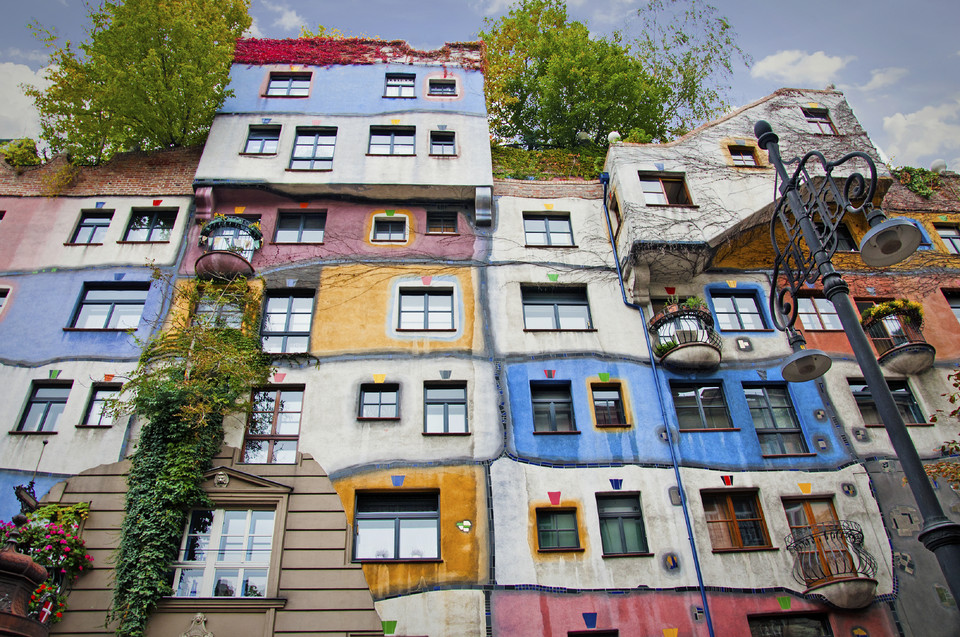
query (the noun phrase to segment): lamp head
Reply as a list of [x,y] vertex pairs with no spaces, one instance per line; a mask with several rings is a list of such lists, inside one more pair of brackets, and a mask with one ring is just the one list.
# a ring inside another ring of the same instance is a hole
[[889,219],[870,229],[863,238],[860,244],[861,257],[865,264],[875,267],[889,266],[903,261],[914,253],[922,241],[922,233],[914,224],[903,218]]
[[833,364],[829,356],[822,351],[803,349],[795,352],[786,358],[781,368],[782,377],[789,382],[805,382],[818,378],[827,372]]

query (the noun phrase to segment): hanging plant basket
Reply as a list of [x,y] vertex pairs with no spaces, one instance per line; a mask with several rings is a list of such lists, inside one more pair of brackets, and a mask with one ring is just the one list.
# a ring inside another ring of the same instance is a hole
[[861,324],[865,327],[891,315],[899,315],[908,323],[918,328],[922,327],[923,319],[923,309],[921,304],[917,302],[905,299],[895,299],[895,300],[879,303],[862,311],[861,316]]

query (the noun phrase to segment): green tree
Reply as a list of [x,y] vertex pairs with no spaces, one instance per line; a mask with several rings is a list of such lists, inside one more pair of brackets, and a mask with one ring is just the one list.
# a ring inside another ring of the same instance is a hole
[[215,113],[229,93],[227,83],[236,39],[250,26],[249,0],[105,0],[100,7],[89,6],[90,37],[75,50],[69,41],[60,46],[52,33],[33,23],[34,34],[51,50],[51,65],[45,76],[52,84],[43,90],[30,86],[23,87],[27,95],[33,98],[41,119],[42,137],[54,152],[69,152],[75,162],[91,164],[106,160],[117,152],[134,149],[148,150],[203,143]]
[[592,38],[585,24],[569,20],[563,0],[519,0],[505,17],[486,21],[487,30],[479,33],[487,47],[485,80],[488,110],[493,134],[502,141],[519,141],[528,148],[552,146],[571,148],[583,140],[605,145],[607,135],[612,129],[626,133],[638,128],[646,137],[664,138],[666,131],[660,105],[666,95],[666,87],[648,74],[616,34],[611,38]]
[[638,11],[641,33],[634,43],[636,56],[646,72],[669,90],[661,105],[662,115],[666,121],[670,135],[675,136],[684,134],[700,123],[717,116],[729,107],[723,95],[730,88],[729,81],[738,60],[748,67],[752,60],[737,43],[739,38],[728,19],[720,15],[716,7],[697,0],[652,0]]

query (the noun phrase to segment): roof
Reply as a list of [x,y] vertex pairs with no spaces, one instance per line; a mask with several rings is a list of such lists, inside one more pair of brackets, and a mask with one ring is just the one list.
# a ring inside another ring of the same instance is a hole
[[896,179],[885,196],[883,206],[886,211],[910,212],[949,213],[960,213],[960,175],[954,172],[946,172],[940,174],[941,187],[935,190],[929,199],[920,196],[908,189],[903,183]]
[[102,165],[76,167],[77,174],[72,184],[53,193],[51,186],[63,175],[68,175],[69,165],[63,157],[57,157],[42,166],[15,169],[0,160],[0,196],[63,196],[72,197],[108,195],[193,195],[193,181],[203,147],[197,146],[146,152],[131,152],[118,154]]
[[274,64],[300,64],[321,66],[340,65],[365,65],[390,62],[412,64],[454,65],[479,71],[482,67],[482,42],[447,43],[444,47],[430,51],[415,50],[402,40],[391,41],[359,38],[324,38],[266,39],[244,38],[237,41],[234,58],[234,63],[255,65]]

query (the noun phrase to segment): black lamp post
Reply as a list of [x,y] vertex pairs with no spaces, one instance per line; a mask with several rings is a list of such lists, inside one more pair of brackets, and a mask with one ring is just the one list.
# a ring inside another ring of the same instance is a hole
[[[849,296],[849,288],[833,267],[831,259],[837,247],[837,228],[846,213],[864,213],[871,228],[860,243],[861,258],[867,265],[881,267],[900,262],[914,253],[923,237],[915,225],[904,219],[887,220],[882,211],[873,207],[877,178],[875,162],[864,152],[851,152],[835,162],[828,162],[822,153],[814,150],[789,163],[798,163],[793,175],[788,174],[779,151],[779,139],[766,121],[757,121],[754,130],[760,147],[768,151],[770,162],[778,172],[780,197],[770,226],[771,238],[776,253],[770,302],[771,312],[778,329],[788,331],[795,353],[788,358],[784,377],[794,382],[811,380],[822,375],[829,366],[818,359],[823,353],[803,349],[796,339],[797,293],[802,284],[822,279],[824,294],[836,309],[924,521],[923,528],[918,538],[937,558],[954,599],[960,601],[960,526],[946,518],[927,476]],[[831,175],[834,169],[854,159],[863,160],[869,169],[869,180],[857,171],[847,177],[842,189]],[[775,237],[778,224],[785,232],[788,241],[782,248]],[[787,288],[780,287],[780,275],[787,280]],[[815,224],[814,216],[822,223],[820,230]],[[856,206],[851,200],[862,202]]]

